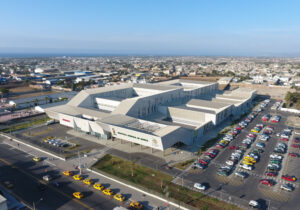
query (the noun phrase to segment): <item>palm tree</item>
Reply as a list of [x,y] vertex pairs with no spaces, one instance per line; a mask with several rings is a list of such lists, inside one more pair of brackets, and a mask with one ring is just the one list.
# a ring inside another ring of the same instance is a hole
[[45,97],[46,105],[48,103],[49,99],[49,97],[47,96]]
[[134,160],[132,161],[131,170],[131,175],[133,178],[134,174],[134,168],[136,160]]

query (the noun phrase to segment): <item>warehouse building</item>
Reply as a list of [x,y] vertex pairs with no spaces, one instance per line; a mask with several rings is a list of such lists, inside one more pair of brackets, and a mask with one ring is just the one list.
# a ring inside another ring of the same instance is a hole
[[[244,109],[243,101],[250,100],[250,104],[256,92],[251,92],[251,98],[237,99],[233,101],[221,99],[217,99],[218,93],[218,83],[183,80],[172,80],[170,81],[152,84],[127,84],[84,90],[80,92],[67,103],[63,105],[47,108],[45,110],[48,116],[59,121],[62,125],[70,127],[77,131],[86,133],[104,139],[118,138],[127,141],[163,151],[172,146],[178,143],[183,143],[187,145],[201,144],[201,137],[206,131],[217,125],[229,117],[238,113],[235,109],[240,106]],[[231,96],[238,96],[237,92],[229,93],[228,91],[223,97]],[[219,100],[214,102],[213,98]]]
[[69,91],[71,92],[64,92],[46,95],[42,95],[38,96],[27,97],[11,100],[9,101],[9,105],[13,106],[16,109],[24,109],[37,106],[51,103],[55,103],[63,101],[67,101],[69,100],[77,94],[77,92],[73,91]]

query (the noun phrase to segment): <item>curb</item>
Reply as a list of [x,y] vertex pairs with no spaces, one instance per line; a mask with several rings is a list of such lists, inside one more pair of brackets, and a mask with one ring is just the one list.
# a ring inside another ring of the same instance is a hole
[[61,160],[66,161],[66,159],[53,154],[49,152],[47,152],[43,150],[33,146],[25,143],[14,138],[8,136],[1,133],[0,134],[0,135],[6,138],[11,139],[16,142],[27,146],[34,149],[49,155],[56,158]]
[[93,169],[88,168],[87,170],[95,174],[103,177],[118,183],[123,185],[132,189],[140,192],[144,194],[148,194],[147,195],[162,201],[165,202],[166,202],[176,207],[177,208],[185,210],[189,210],[190,209],[181,206],[177,204],[165,199],[160,197],[144,191],[140,189],[124,183],[122,182],[107,176],[100,173],[92,170]]

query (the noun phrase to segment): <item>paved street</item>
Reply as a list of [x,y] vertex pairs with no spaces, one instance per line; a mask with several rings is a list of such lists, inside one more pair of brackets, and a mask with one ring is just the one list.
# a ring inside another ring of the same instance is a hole
[[[53,209],[81,209],[85,208],[102,209],[111,209],[116,206],[120,206],[120,203],[112,198],[106,196],[102,193],[84,184],[80,181],[75,181],[70,177],[66,177],[61,174],[63,170],[70,170],[74,171],[74,166],[78,165],[79,161],[78,158],[73,159],[66,162],[53,158],[35,150],[22,145],[18,147],[16,143],[2,139],[3,141],[0,145],[0,160],[1,166],[6,167],[9,165],[13,165],[19,168],[18,169],[15,176],[10,176],[11,171],[6,173],[7,172],[1,174],[1,181],[11,177],[9,180],[13,181],[15,184],[14,192],[21,197],[26,192],[24,199],[28,204],[38,201],[38,207],[43,209],[49,206]],[[127,200],[122,205],[127,206],[132,201],[138,201],[142,203],[145,209],[153,209],[159,206],[164,206],[165,202],[137,191],[108,179],[98,176],[86,170],[83,170],[83,176],[88,177],[104,186],[112,189],[115,193],[119,192],[126,196]],[[44,194],[46,198],[40,201],[39,191],[37,187],[35,187],[31,193],[32,186],[36,186],[37,184],[45,174],[50,174],[56,176],[55,181],[62,184],[62,188],[56,188],[51,185],[47,185],[47,189]],[[80,191],[84,193],[86,197],[81,200],[74,199],[71,194],[76,191]],[[36,163],[32,160],[33,155],[46,158],[43,162]],[[93,160],[93,156],[81,158],[80,162],[84,164],[89,163]],[[22,183],[24,178],[29,179],[27,187],[23,187]],[[168,209],[176,209],[171,204]],[[57,196],[58,202],[53,202]],[[27,152],[19,151],[23,150]]]

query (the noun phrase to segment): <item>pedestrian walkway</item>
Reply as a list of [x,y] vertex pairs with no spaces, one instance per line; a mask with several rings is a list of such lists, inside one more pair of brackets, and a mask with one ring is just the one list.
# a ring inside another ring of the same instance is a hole
[[128,153],[144,153],[148,155],[154,156],[165,160],[165,162],[169,164],[179,162],[193,158],[195,156],[194,152],[190,152],[191,148],[188,146],[178,149],[174,148],[170,148],[165,151],[153,150],[151,148],[124,141],[119,139],[112,140],[108,140],[100,139],[96,137],[86,134],[78,132],[74,130],[69,130],[67,133],[70,135],[97,143],[102,145],[108,148],[107,151],[111,149],[113,149]]

